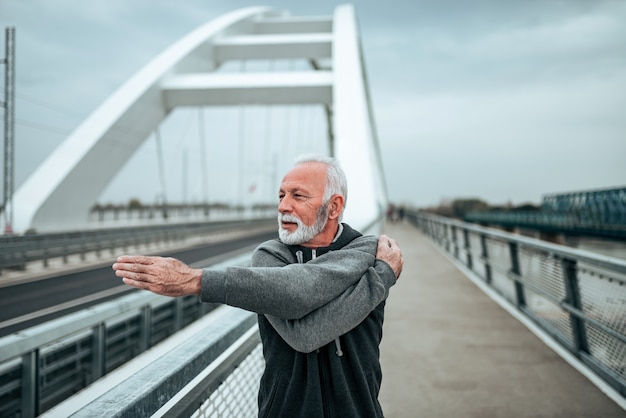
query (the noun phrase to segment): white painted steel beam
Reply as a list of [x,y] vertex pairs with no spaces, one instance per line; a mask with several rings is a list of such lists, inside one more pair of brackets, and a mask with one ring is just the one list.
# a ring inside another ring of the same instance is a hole
[[281,16],[278,17],[264,17],[256,19],[255,33],[260,34],[279,34],[320,33],[332,33],[333,19],[331,16],[317,17]]
[[332,100],[332,73],[325,71],[316,72],[283,72],[261,73],[227,73],[182,75],[169,79],[162,84],[164,103],[169,110],[179,106],[213,106],[251,104],[282,105],[297,104],[330,104]]
[[252,35],[231,36],[219,39],[214,42],[216,60],[221,63],[229,60],[280,59],[295,59],[302,58],[317,59],[330,58],[332,47],[332,33],[312,33],[308,34]]
[[334,71],[333,106],[334,156],[340,161],[348,179],[349,194],[344,217],[348,222],[367,233],[378,233],[378,230],[365,230],[373,221],[382,217],[387,207],[387,197],[374,122],[365,72],[363,67],[364,59],[362,55],[356,16],[352,5],[343,5],[335,9],[334,22],[333,67]]

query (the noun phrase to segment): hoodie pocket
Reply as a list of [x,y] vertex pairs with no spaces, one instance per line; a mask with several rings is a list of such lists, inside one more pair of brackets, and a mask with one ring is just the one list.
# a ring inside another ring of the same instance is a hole
[[260,407],[259,416],[261,418],[267,418],[274,417],[278,416],[278,410],[274,411],[275,408],[280,408],[280,403],[275,402],[277,394],[279,391],[279,387],[284,386],[281,384],[283,380],[281,372],[276,377],[272,384],[269,393],[263,398],[265,399],[260,399],[259,409]]

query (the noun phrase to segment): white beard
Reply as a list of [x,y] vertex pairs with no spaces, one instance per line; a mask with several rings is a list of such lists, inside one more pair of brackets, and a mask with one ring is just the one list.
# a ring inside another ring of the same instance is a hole
[[[293,215],[278,213],[278,222],[279,226],[278,231],[280,240],[285,244],[290,245],[298,245],[310,241],[323,230],[327,223],[328,209],[328,204],[323,204],[319,210],[314,224],[310,226],[305,225],[300,219]],[[282,228],[281,223],[283,221],[297,223],[297,227],[294,232],[290,232],[289,230]]]

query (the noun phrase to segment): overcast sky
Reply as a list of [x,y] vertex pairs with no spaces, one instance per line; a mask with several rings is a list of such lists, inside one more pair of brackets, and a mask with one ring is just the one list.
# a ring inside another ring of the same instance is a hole
[[[359,21],[390,201],[421,206],[434,205],[445,199],[476,197],[493,204],[539,202],[545,194],[626,186],[626,1],[551,0],[394,0],[353,2]],[[20,185],[42,160],[118,87],[163,50],[199,26],[233,9],[256,4],[234,0],[205,1],[123,0],[0,0],[0,27],[15,26],[17,31],[16,184]],[[123,186],[129,179],[118,178],[101,199],[126,203],[131,196],[151,200],[160,187],[155,171],[156,157],[148,140],[142,152],[150,157],[132,160],[136,171],[126,170],[143,191]],[[262,3],[302,15],[331,15],[337,3],[332,1],[292,2],[275,0]],[[186,176],[198,176],[180,169],[183,160],[178,155],[167,162],[168,180],[179,186]],[[172,185],[170,201],[195,192]],[[312,115],[307,123],[321,126]],[[226,163],[218,157],[211,164]]]

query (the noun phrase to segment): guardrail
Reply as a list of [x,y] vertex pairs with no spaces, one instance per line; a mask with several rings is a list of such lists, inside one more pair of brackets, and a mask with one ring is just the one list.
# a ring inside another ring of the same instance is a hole
[[250,314],[247,318],[253,318],[255,325],[249,329],[246,333],[218,358],[178,392],[164,405],[151,416],[155,418],[162,417],[168,418],[207,417],[225,416],[234,417],[253,417],[258,415],[258,406],[257,401],[260,379],[265,367],[261,341],[255,316]]
[[534,322],[623,396],[626,396],[626,261],[619,259],[524,237],[420,212],[407,213],[408,218],[438,245]]
[[68,261],[68,256],[80,254],[83,259],[88,252],[95,252],[99,257],[102,251],[110,250],[112,255],[116,249],[162,242],[181,242],[188,238],[232,230],[246,228],[264,223],[275,224],[276,220],[267,218],[210,222],[179,223],[150,226],[117,228],[61,233],[14,236],[0,236],[0,270],[9,268],[18,269],[23,269],[26,263],[42,260],[44,267],[48,267],[48,261],[53,258],[63,258],[64,262]]
[[90,417],[94,416],[109,417],[252,417],[258,415],[257,398],[260,378],[264,368],[260,338],[255,314],[227,306],[222,306],[178,334],[175,339],[168,340],[102,379],[75,396],[56,406],[41,416],[53,418],[71,416]]
[[[0,339],[0,416],[33,417],[47,410],[118,367],[214,309],[217,305],[200,303],[196,297],[168,298],[145,292],[135,292],[113,301],[103,303]],[[248,264],[250,254],[246,254],[214,266],[243,265]]]

